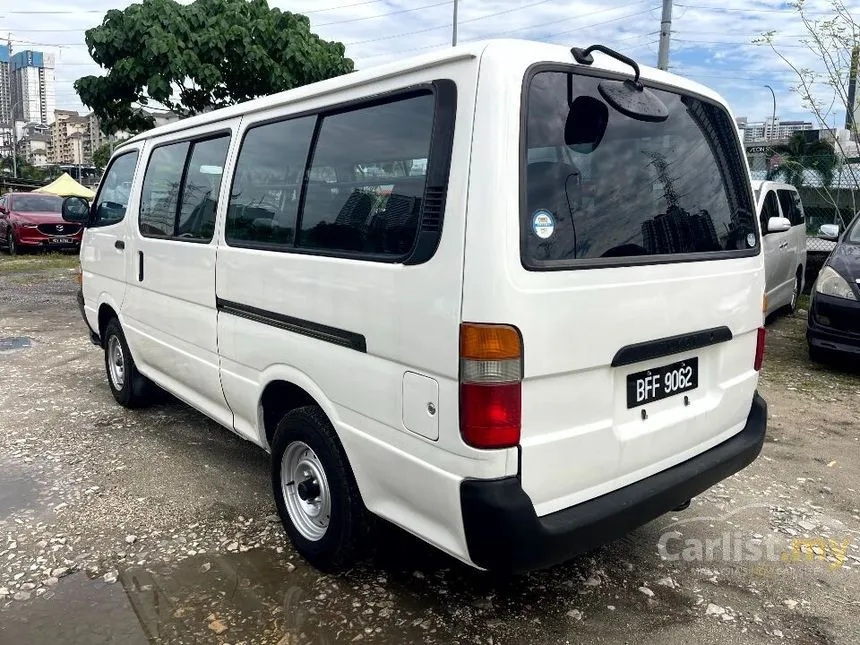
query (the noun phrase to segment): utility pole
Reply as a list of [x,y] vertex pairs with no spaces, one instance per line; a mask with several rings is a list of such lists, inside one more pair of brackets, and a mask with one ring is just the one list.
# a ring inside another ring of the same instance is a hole
[[452,34],[452,45],[454,48],[457,44],[458,8],[458,0],[454,0],[453,5],[453,11]]
[[658,68],[662,70],[668,70],[669,62],[669,50],[671,29],[672,13],[672,0],[663,0],[658,56]]
[[13,179],[17,177],[17,139],[16,134],[15,111],[19,104],[13,104],[10,111],[11,129],[12,157],[12,163]]

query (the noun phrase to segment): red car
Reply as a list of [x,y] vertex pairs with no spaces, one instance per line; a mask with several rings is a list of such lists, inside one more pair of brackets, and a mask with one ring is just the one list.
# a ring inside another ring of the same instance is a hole
[[13,192],[0,196],[0,244],[4,245],[12,256],[21,250],[40,248],[63,249],[76,249],[80,247],[83,231],[81,224],[65,222],[61,215],[62,197],[46,194]]

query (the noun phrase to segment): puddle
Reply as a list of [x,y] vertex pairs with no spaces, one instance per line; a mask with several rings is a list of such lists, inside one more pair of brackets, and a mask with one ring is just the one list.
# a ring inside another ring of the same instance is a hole
[[40,485],[19,465],[0,458],[0,520],[10,517],[14,512],[27,507],[35,499]]
[[[297,556],[260,548],[241,553],[195,555],[179,562],[167,562],[121,570],[114,585],[78,572],[61,580],[41,596],[25,601],[0,602],[0,643],[63,643],[67,645],[89,645],[101,643],[150,644],[218,643],[224,645],[331,645],[360,642],[385,645],[526,643],[543,644],[587,641],[603,633],[625,640],[632,619],[643,634],[671,623],[683,624],[690,620],[689,601],[676,591],[659,587],[660,603],[651,603],[634,584],[627,592],[603,572],[604,583],[586,593],[574,590],[594,564],[582,561],[535,575],[502,579],[468,569],[463,565],[423,554],[430,547],[410,548],[405,552],[337,576],[320,573]],[[570,615],[573,607],[589,618],[587,623]]]
[[0,338],[0,353],[12,352],[15,351],[28,348],[32,346],[32,339],[28,337],[7,337],[5,338]]
[[124,570],[114,585],[89,579],[83,572],[66,577],[41,597],[0,607],[0,643],[38,643],[61,642],[67,645],[91,645],[101,643],[244,643],[284,645],[347,643],[362,640],[378,643],[416,643],[451,642],[451,633],[420,626],[427,617],[422,607],[379,586],[378,573],[368,573],[368,580],[323,575],[300,560],[295,566],[273,551],[258,550],[244,553],[191,557],[177,564]]

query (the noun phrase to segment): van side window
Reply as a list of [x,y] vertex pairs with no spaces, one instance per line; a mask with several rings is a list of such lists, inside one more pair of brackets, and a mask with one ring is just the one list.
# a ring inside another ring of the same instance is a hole
[[145,236],[153,236],[168,237],[173,236],[182,175],[185,161],[190,145],[187,141],[155,148],[151,154],[144,178],[140,207],[139,230]]
[[184,141],[160,146],[152,150],[144,178],[138,223],[141,234],[147,237],[164,237],[207,242],[211,240],[214,233],[218,194],[230,139],[229,135],[223,135],[208,139],[190,142]]
[[762,233],[766,235],[768,232],[768,222],[770,218],[776,217],[780,217],[780,212],[776,194],[773,190],[768,190],[766,194],[761,213],[761,223]]
[[249,128],[242,144],[234,175],[226,221],[226,241],[232,245],[292,246],[293,242],[302,182],[316,117],[311,116],[257,126]]
[[401,256],[410,253],[416,238],[425,186],[434,115],[434,96],[428,92],[405,98],[399,97],[388,102],[323,116],[309,172],[304,203],[300,218],[299,248],[349,252],[371,255]]
[[93,209],[94,215],[89,225],[91,227],[106,226],[121,222],[124,218],[129,201],[134,173],[138,158],[137,150],[116,156],[105,172]]
[[802,206],[799,195],[796,192],[788,190],[778,190],[779,202],[782,208],[783,216],[789,219],[793,227],[804,223],[805,219]]
[[184,239],[194,239],[209,242],[214,234],[218,196],[230,138],[226,136],[202,141],[193,144],[185,174],[176,232],[177,236]]

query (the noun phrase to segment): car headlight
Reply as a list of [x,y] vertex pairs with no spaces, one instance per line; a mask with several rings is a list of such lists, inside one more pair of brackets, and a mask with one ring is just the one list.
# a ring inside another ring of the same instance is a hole
[[31,229],[35,229],[39,226],[36,224],[25,222],[17,222],[16,225],[17,228]]
[[857,298],[848,282],[839,273],[829,266],[822,268],[814,287],[815,292],[824,295],[853,300],[857,300]]

